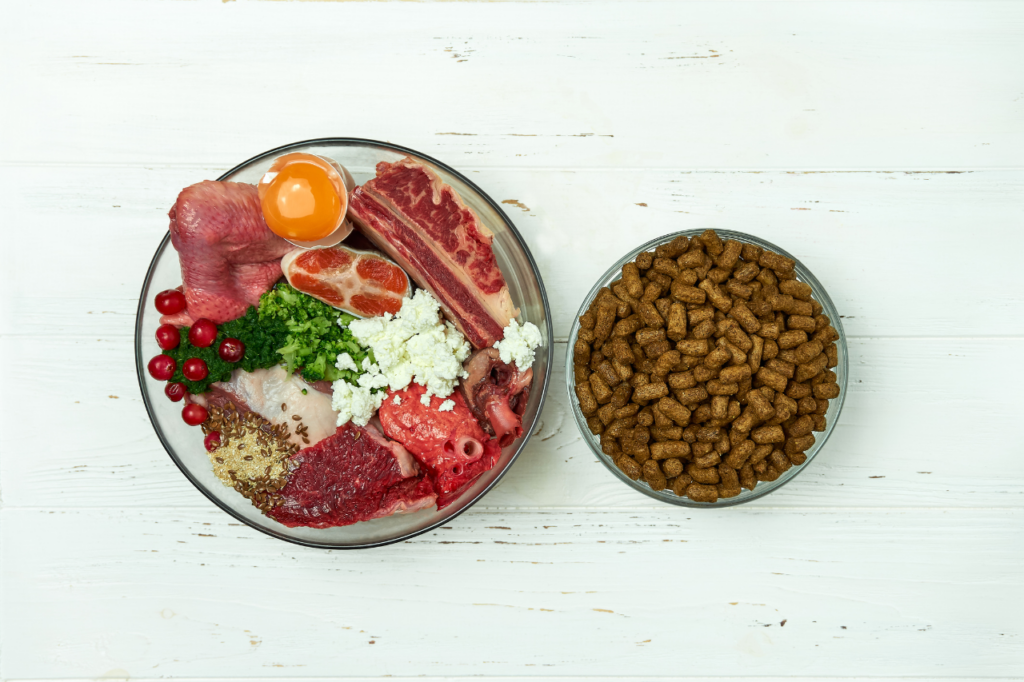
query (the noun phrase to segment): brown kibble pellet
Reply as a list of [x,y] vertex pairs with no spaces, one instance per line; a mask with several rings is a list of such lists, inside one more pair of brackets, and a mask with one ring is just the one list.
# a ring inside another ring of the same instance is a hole
[[808,340],[808,336],[806,332],[802,330],[790,330],[780,334],[777,340],[778,346],[782,350],[793,349],[804,343]]
[[799,452],[804,452],[812,447],[815,442],[815,437],[810,433],[802,436],[790,438],[785,441],[785,450],[786,454],[793,454]]
[[749,365],[743,364],[722,368],[719,377],[722,381],[732,383],[738,383],[753,376]]
[[[617,386],[621,381],[621,379],[609,361],[607,360],[600,364],[595,373],[598,374],[607,386],[612,387]],[[595,391],[595,397],[597,394]]]
[[655,257],[651,269],[655,272],[674,278],[680,274],[680,266],[672,259]]
[[831,343],[824,350],[827,360],[826,367],[831,368],[838,366],[838,349],[835,343]]
[[830,325],[816,332],[815,331],[813,338],[820,341],[824,344],[831,344],[839,339],[839,333]]
[[665,340],[666,336],[665,330],[660,328],[649,328],[636,331],[636,342],[642,346],[653,343]]
[[763,251],[758,260],[759,265],[763,268],[769,268],[780,273],[793,272],[795,261],[791,259],[769,251]]
[[809,362],[797,366],[795,377],[795,381],[801,383],[813,378],[825,371],[827,362],[827,357],[823,352]]
[[767,367],[761,367],[755,376],[758,383],[769,387],[776,391],[783,392],[787,386],[787,381],[786,377]]
[[684,305],[678,302],[675,302],[670,305],[666,323],[667,328],[666,335],[670,340],[677,341],[684,339],[687,333],[686,320],[686,313]]
[[692,483],[692,479],[684,472],[675,477],[672,483],[672,490],[677,496],[682,497],[686,495],[686,488]]
[[582,383],[576,386],[576,391],[582,413],[586,416],[590,416],[596,412],[598,408],[598,403],[592,391],[591,386],[589,383]]
[[643,293],[643,287],[640,281],[640,276],[639,269],[635,262],[623,264],[622,271],[622,281],[628,292],[633,298],[639,298]]
[[708,399],[709,395],[704,387],[699,385],[692,388],[676,391],[674,394],[677,400],[682,404],[686,405],[696,403],[700,403]]
[[670,373],[667,378],[668,387],[673,390],[680,390],[692,388],[696,386],[697,382],[693,375],[692,371]]
[[581,315],[579,319],[581,328],[591,330],[594,328],[596,320],[596,316],[594,312],[590,310]]
[[718,501],[718,489],[716,485],[697,483],[699,482],[695,482],[688,485],[685,490],[686,496],[696,502],[700,502],[713,503]]
[[654,360],[664,353],[670,350],[673,345],[671,341],[665,340],[654,342],[643,346],[644,353],[647,358]]
[[667,480],[657,461],[651,459],[644,463],[642,469],[644,479],[652,489],[656,491],[663,490],[667,485]]
[[655,400],[667,396],[669,392],[667,384],[661,381],[648,383],[635,388],[633,395],[633,399],[641,402]]
[[644,301],[640,301],[638,305],[638,311],[644,323],[649,327],[656,328],[660,328],[664,326],[664,321],[659,312],[652,303]]
[[750,457],[753,452],[756,445],[752,440],[746,439],[731,448],[730,452],[724,459],[724,463],[734,469],[738,469],[744,465]]
[[705,279],[698,284],[699,288],[705,292],[710,303],[716,308],[727,314],[733,305],[732,299],[723,292],[718,285],[707,279]]
[[735,266],[738,261],[742,251],[742,244],[735,240],[729,240],[723,242],[723,249],[721,253],[715,257],[715,263],[720,268],[731,271]]
[[721,239],[713,229],[707,229],[699,236],[699,243],[703,245],[708,254],[713,257],[719,256],[724,251],[724,245]]
[[595,435],[600,435],[604,429],[604,425],[600,419],[596,416],[592,416],[587,419],[587,424],[590,431]]
[[758,428],[751,431],[751,439],[756,443],[761,445],[768,444],[781,443],[785,441],[785,436],[781,426],[767,426]]
[[616,310],[610,306],[600,306],[597,311],[594,332],[595,343],[602,343],[610,336],[616,316]]
[[716,348],[709,353],[705,358],[703,363],[706,367],[716,369],[720,367],[731,360],[732,356],[728,350],[721,348]]
[[813,431],[818,432],[822,432],[826,430],[827,423],[826,418],[824,414],[813,414],[811,416],[814,421],[814,427]]
[[770,360],[765,363],[765,367],[783,376],[788,379],[793,379],[795,372],[795,364],[777,357]]
[[686,251],[689,244],[689,238],[680,234],[674,238],[669,242],[656,247],[654,255],[661,258],[676,258]]
[[641,467],[637,462],[627,455],[623,454],[614,460],[616,464],[631,480],[638,480],[642,473]]
[[719,475],[716,467],[708,467],[706,468],[698,467],[692,462],[686,466],[686,473],[696,482],[708,485],[716,485],[719,481]]
[[813,430],[814,422],[812,418],[809,415],[805,414],[801,416],[786,429],[788,435],[792,438],[801,437],[809,434]]
[[691,448],[689,444],[684,441],[678,440],[653,443],[650,447],[651,457],[656,460],[661,460],[673,458],[682,459],[690,458],[691,452]]
[[610,401],[612,396],[612,391],[600,374],[595,371],[589,378],[590,385],[594,396],[599,404],[604,404]]
[[678,426],[653,426],[649,428],[651,435],[657,442],[678,441],[682,439],[683,435],[683,428]]
[[807,455],[803,452],[796,452],[798,453],[789,454],[788,458],[793,464],[798,466],[803,464],[807,459]]
[[826,384],[818,384],[813,387],[813,396],[817,399],[832,399],[838,397],[840,390],[838,383],[828,383]]
[[798,364],[804,364],[815,358],[824,350],[820,341],[816,340],[811,340],[801,344],[795,349],[796,355],[796,360]]
[[675,279],[670,288],[672,298],[677,302],[701,304],[705,302],[706,296],[705,290],[689,285],[680,279]]
[[789,280],[780,282],[779,287],[781,293],[789,295],[796,299],[804,301],[810,301],[812,294],[812,289],[810,285],[806,283],[793,280]]
[[634,415],[639,409],[639,405],[629,402],[633,391],[632,387],[627,383],[620,383],[613,391],[613,395],[609,404],[616,410],[617,417]]
[[637,332],[643,325],[643,321],[639,315],[632,315],[628,317],[620,320],[615,325],[611,334],[612,338],[622,337],[626,337]]
[[703,356],[708,354],[710,350],[707,339],[686,339],[676,343],[676,349],[684,355],[699,356]]
[[684,466],[681,460],[676,458],[671,458],[661,462],[661,469],[666,477],[671,478],[678,476],[684,472]]
[[806,333],[813,333],[815,330],[815,323],[813,318],[806,316],[793,314],[789,316],[786,321],[787,328],[790,330],[800,330]]
[[712,395],[711,404],[711,414],[713,419],[726,420],[728,412],[728,407],[730,400],[727,395]]
[[670,397],[661,397],[657,405],[659,411],[680,426],[684,427],[690,424],[691,411],[675,400]]
[[739,390],[739,383],[724,382],[717,379],[713,379],[706,382],[706,390],[709,395],[716,396],[728,396],[735,395]]

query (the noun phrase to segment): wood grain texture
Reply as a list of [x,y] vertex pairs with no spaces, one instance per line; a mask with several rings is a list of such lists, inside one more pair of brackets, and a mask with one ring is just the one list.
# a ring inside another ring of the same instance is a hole
[[[794,482],[751,506],[778,507],[1021,507],[1024,503],[1024,458],[1020,447],[1007,442],[1004,429],[1018,418],[1015,401],[997,399],[1006,376],[1024,376],[1024,341],[1013,339],[871,339],[852,340],[850,390],[839,424],[827,445]],[[0,451],[31,454],[0,459],[0,481],[6,506],[55,508],[84,507],[210,507],[210,503],[179,473],[157,440],[145,412],[134,374],[131,339],[58,338],[0,337],[0,354],[22,362],[0,368],[2,385],[33,385],[36,390],[26,395],[0,394]],[[549,397],[532,441],[508,474],[478,505],[490,508],[548,509],[555,508],[661,508],[661,504],[629,489],[610,474],[582,441],[569,408],[562,361],[567,346],[559,343]],[[74,376],[68,376],[62,364],[53,365],[54,358],[88,358]],[[1002,358],[1002,372],[988,370],[995,358]],[[60,416],[61,430],[51,434],[54,413]]]
[[[1011,2],[575,2],[340,2],[52,0],[5,4],[0,25],[0,536],[0,680],[39,679],[503,679],[873,680],[1023,679],[1024,450],[1017,437],[1016,381],[1024,374],[1024,299],[1018,279],[1024,209],[1024,4]],[[495,490],[450,526],[399,545],[366,552],[329,552],[293,547],[235,523],[189,485],[162,450],[143,409],[134,372],[132,337],[138,290],[177,191],[274,146],[318,136],[368,136],[412,147],[460,169],[502,205],[528,242],[548,288],[557,340],[551,390],[531,445]],[[562,367],[570,323],[590,286],[623,252],[669,231],[707,227],[751,232],[797,254],[829,289],[850,339],[851,385],[841,421],[824,451],[788,486],[746,507],[703,513],[660,505],[618,483],[583,445],[570,414]]]
[[1024,101],[1015,69],[1024,37],[1024,7],[1014,2],[943,2],[941,11],[922,11],[919,2],[726,3],[702,2],[425,3],[176,2],[116,0],[21,3],[7,9],[0,36],[7,55],[0,66],[7,96],[0,123],[19,134],[4,137],[0,160],[27,161],[225,163],[286,142],[329,135],[349,135],[394,141],[464,166],[566,167],[843,168],[915,170],[1020,166],[1024,143],[1020,125]]
[[328,552],[288,546],[233,523],[217,509],[184,517],[162,510],[3,510],[5,652],[32,650],[39,658],[5,661],[5,676],[97,677],[114,668],[135,676],[202,676],[212,668],[237,677],[352,675],[588,675],[821,676],[836,672],[835,660],[843,660],[843,676],[1011,676],[1019,672],[1022,623],[1015,610],[984,608],[995,601],[1018,604],[1024,597],[1018,550],[1024,540],[1022,510],[790,511],[735,508],[726,513],[514,512],[469,511],[450,527],[396,546],[361,552]]

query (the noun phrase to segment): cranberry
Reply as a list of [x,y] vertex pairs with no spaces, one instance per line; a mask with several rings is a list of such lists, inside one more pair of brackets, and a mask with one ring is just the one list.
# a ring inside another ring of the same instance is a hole
[[218,349],[218,353],[221,359],[227,362],[234,363],[239,361],[243,358],[245,350],[245,346],[243,342],[235,338],[226,338],[221,343]]
[[174,373],[177,367],[175,360],[167,355],[161,354],[152,358],[148,364],[148,371],[153,378],[162,381],[170,380]]
[[169,324],[162,324],[156,331],[156,339],[160,348],[164,350],[168,350],[178,347],[180,340],[180,332],[176,326]]
[[194,403],[186,405],[183,409],[182,414],[183,421],[192,426],[196,426],[202,424],[208,418],[208,413],[205,407]]
[[199,348],[204,348],[209,346],[215,341],[217,334],[217,327],[213,322],[206,318],[201,318],[193,324],[188,333],[189,340],[192,345]]
[[184,384],[177,382],[169,382],[165,387],[165,395],[173,402],[179,402],[184,398],[186,391]]
[[204,438],[204,445],[207,451],[211,452],[220,447],[221,442],[220,433],[216,431],[212,431]]
[[186,299],[182,292],[175,289],[170,289],[160,292],[155,299],[155,307],[161,314],[168,315],[174,315],[186,309]]
[[182,372],[186,379],[193,381],[200,381],[207,377],[208,373],[208,367],[204,360],[200,358],[189,358],[183,363]]

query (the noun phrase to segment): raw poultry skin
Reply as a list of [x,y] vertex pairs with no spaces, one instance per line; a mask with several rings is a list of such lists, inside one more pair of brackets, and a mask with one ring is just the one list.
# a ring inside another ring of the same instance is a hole
[[241,317],[250,305],[258,305],[260,297],[281,277],[280,258],[294,247],[270,231],[264,221],[256,186],[247,184],[228,182],[205,181],[183,189],[169,213],[171,241],[179,256],[187,308],[181,313],[161,318],[161,322],[184,326],[204,317],[218,324]]
[[335,434],[301,451],[292,459],[301,466],[290,475],[287,485],[280,491],[284,503],[267,513],[284,526],[323,528],[342,526],[400,513],[408,513],[433,506],[436,498],[431,482],[420,474],[415,461],[401,445],[385,438],[372,426],[359,427],[349,423],[337,429]]
[[[447,398],[432,396],[429,407],[422,404],[421,397],[425,392],[425,388],[413,382],[405,390],[389,393],[378,413],[385,435],[403,444],[424,468],[431,479],[438,495],[437,504],[439,510],[450,504],[483,473],[491,469],[502,455],[500,446],[484,432],[461,396],[457,391]],[[455,404],[454,409],[442,412],[438,409],[444,401],[451,399]],[[396,394],[401,402],[397,406],[394,402]]]

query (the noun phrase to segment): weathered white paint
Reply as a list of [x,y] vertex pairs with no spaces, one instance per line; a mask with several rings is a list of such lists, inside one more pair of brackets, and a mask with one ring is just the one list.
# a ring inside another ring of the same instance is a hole
[[[0,510],[0,679],[168,678],[506,679],[793,679],[1014,678],[1023,676],[1024,449],[1016,436],[1018,380],[1024,373],[1024,301],[1017,272],[1024,247],[1024,91],[1016,65],[1024,62],[1024,5],[1005,2],[455,2],[449,3],[56,0],[5,5],[0,26]],[[464,171],[503,206],[526,238],[546,278],[558,340],[552,391],[532,445],[497,488],[451,526],[401,545],[365,552],[324,552],[294,547],[250,531],[211,506],[176,470],[153,435],[138,394],[130,345],[137,292],[176,191],[273,146],[309,137],[346,135],[385,139],[421,150]],[[851,384],[845,411],[829,445],[794,483],[745,508],[702,513],[658,505],[618,484],[582,445],[569,414],[560,361],[572,316],[592,282],[623,252],[666,231],[708,226],[753,232],[797,254],[827,286],[850,336]]]

